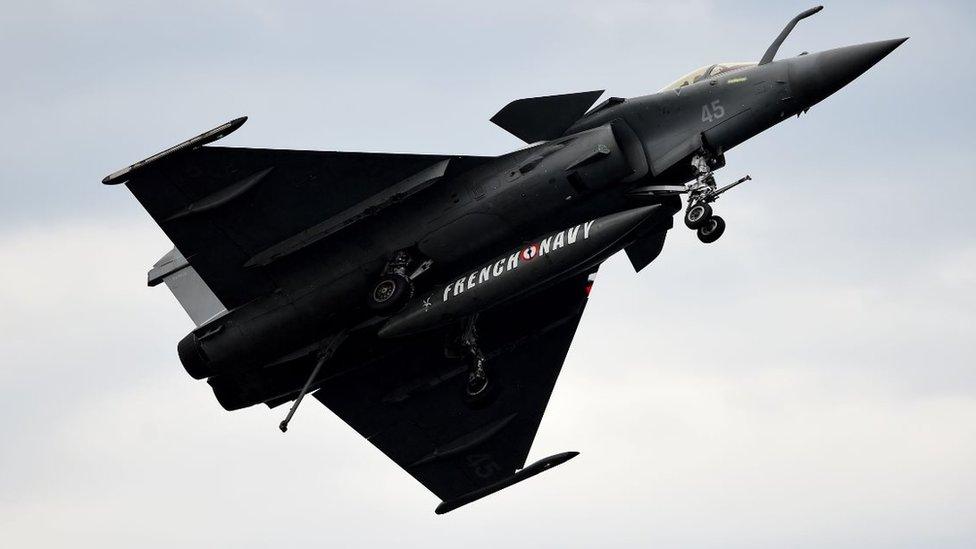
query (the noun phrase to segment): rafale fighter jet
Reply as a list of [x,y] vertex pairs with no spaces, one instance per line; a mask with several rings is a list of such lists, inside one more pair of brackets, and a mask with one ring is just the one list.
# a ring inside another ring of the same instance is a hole
[[658,257],[686,194],[683,222],[706,244],[718,240],[726,223],[711,211],[714,200],[749,177],[719,187],[712,173],[725,165],[725,152],[778,123],[803,112],[854,80],[907,39],[886,40],[774,60],[777,50],[798,21],[819,11],[820,6],[794,17],[758,62],[712,64],[687,74],[657,93],[629,99],[612,97],[593,107],[602,90],[516,100],[499,111],[491,120],[529,145],[498,157],[277,150],[205,146],[241,127],[246,118],[236,119],[106,177],[103,184],[125,184],[175,245],[147,274],[150,287],[165,282],[197,326],[178,345],[179,359],[193,379],[206,379],[222,407],[233,410],[263,403],[272,408],[294,402],[280,427],[283,432],[302,398],[309,393],[444,501],[435,510],[443,514],[575,457],[571,451],[524,464],[601,262],[623,249],[638,272]]

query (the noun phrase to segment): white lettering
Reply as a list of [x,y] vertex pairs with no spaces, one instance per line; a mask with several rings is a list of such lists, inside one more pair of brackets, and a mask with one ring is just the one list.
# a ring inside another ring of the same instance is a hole
[[518,264],[519,252],[516,252],[509,257],[507,263],[506,270],[511,270],[517,268]]
[[565,235],[565,231],[561,231],[556,234],[553,242],[552,249],[554,251],[564,246],[565,245],[564,241]]
[[588,238],[591,226],[593,225],[595,221],[589,221],[584,224],[583,227],[584,234],[583,238],[586,239]]
[[[494,264],[490,264],[458,280],[454,283],[445,286],[442,297],[442,301],[446,302],[451,295],[456,296],[472,288],[519,266],[519,260],[521,255],[525,254],[528,259],[550,253],[569,244],[574,244],[579,238],[581,227],[583,239],[588,239],[595,219],[552,235],[539,241],[537,248],[530,246],[505,258],[497,260]],[[533,252],[537,252],[534,256]]]
[[552,237],[551,236],[547,238],[540,241],[539,246],[539,256],[543,255],[549,252],[552,241]]
[[574,227],[567,230],[567,243],[570,244],[576,243],[575,242],[580,229],[579,225]]

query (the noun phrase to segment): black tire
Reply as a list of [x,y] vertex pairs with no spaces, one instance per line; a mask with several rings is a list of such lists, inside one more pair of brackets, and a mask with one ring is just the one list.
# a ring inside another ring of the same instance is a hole
[[697,234],[700,241],[704,243],[712,243],[718,240],[724,233],[726,226],[724,219],[719,216],[712,216],[697,230]]
[[369,292],[368,303],[371,309],[378,312],[393,312],[404,306],[413,295],[413,284],[407,277],[397,274],[390,274],[382,276]]
[[494,403],[501,392],[497,384],[489,377],[487,384],[484,389],[474,395],[470,394],[465,385],[463,398],[466,405],[472,409],[482,409],[487,407]]
[[687,227],[694,230],[700,227],[711,218],[713,213],[710,205],[703,202],[697,202],[699,203],[694,203],[687,208],[684,218],[684,221]]

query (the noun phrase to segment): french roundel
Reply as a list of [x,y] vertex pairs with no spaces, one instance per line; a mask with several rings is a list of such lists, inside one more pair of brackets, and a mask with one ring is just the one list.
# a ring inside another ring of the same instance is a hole
[[522,251],[520,255],[521,259],[527,261],[534,259],[538,254],[538,246],[535,244],[531,244]]

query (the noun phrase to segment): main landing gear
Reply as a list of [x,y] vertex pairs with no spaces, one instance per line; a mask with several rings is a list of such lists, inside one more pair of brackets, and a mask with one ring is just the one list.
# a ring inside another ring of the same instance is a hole
[[494,384],[490,384],[486,364],[486,358],[479,344],[476,326],[478,318],[477,312],[465,320],[459,333],[450,336],[445,345],[445,356],[463,360],[467,367],[467,377],[464,390],[464,397],[468,405],[477,407],[491,400],[490,396],[494,392]]
[[384,269],[382,274],[370,291],[368,298],[368,304],[371,309],[381,314],[391,313],[397,311],[411,299],[414,293],[414,286],[412,280],[429,268],[431,264],[430,260],[423,261],[413,272],[408,275],[408,269],[414,262],[413,258],[407,250],[398,250],[393,256]]
[[405,304],[412,296],[414,291],[412,282],[405,276],[396,272],[384,274],[376,283],[370,293],[368,302],[371,309],[378,312],[391,312],[395,311]]
[[488,378],[485,366],[485,358],[478,344],[476,325],[477,319],[477,313],[468,318],[465,324],[463,333],[460,338],[460,346],[462,355],[468,366],[468,378],[466,386],[466,393],[468,397],[479,397],[485,394],[488,387]]
[[731,184],[718,188],[712,172],[711,165],[706,157],[702,155],[696,155],[691,161],[698,173],[695,182],[688,185],[687,191],[689,195],[684,220],[686,226],[692,230],[696,230],[699,240],[704,243],[712,243],[718,240],[724,233],[726,226],[724,219],[714,214],[711,204],[723,193],[746,181],[752,180],[748,175]]

